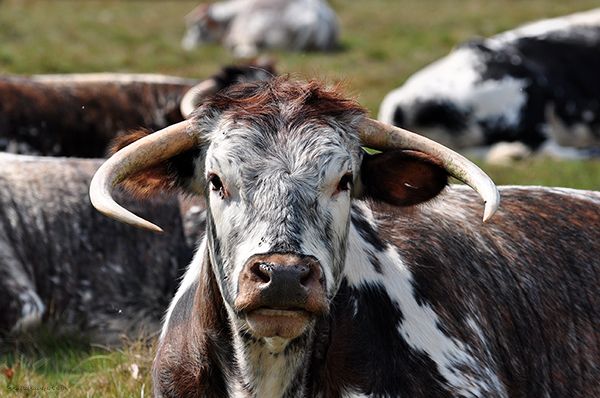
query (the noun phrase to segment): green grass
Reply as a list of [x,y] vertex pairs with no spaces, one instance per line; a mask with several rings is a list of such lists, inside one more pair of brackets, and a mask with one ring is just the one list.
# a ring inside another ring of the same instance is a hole
[[560,186],[581,189],[600,190],[600,160],[592,161],[554,161],[550,159],[529,159],[507,166],[480,164],[498,185],[525,185]]
[[0,347],[0,396],[13,396],[36,397],[40,396],[61,397],[118,397],[141,396],[142,392],[147,396],[151,396],[151,379],[150,374],[154,341],[125,341],[122,348],[109,348],[91,345],[76,336],[57,337],[47,330],[42,330],[4,342]]
[[[196,5],[197,1],[146,1],[0,0],[0,73],[21,74],[112,71],[162,73],[193,77],[203,77],[213,74],[221,65],[234,62],[230,54],[217,46],[207,46],[191,53],[183,51],[179,45],[184,29],[183,16]],[[280,71],[304,78],[319,78],[332,82],[343,81],[349,94],[354,96],[375,115],[380,101],[388,91],[398,86],[413,72],[450,51],[454,45],[474,36],[488,36],[528,21],[596,7],[598,0],[511,0],[499,1],[477,0],[371,0],[367,1],[331,0],[342,24],[342,50],[332,54],[273,53]],[[149,373],[153,347],[142,342],[128,343],[120,350],[91,347],[83,342],[71,339],[56,339],[43,333],[0,345],[0,396],[62,396],[66,397],[105,396],[149,396],[151,391]],[[510,167],[482,165],[499,184],[529,184],[565,186],[600,190],[600,162],[560,162],[538,159],[522,162]],[[134,380],[128,367],[135,363],[140,367],[140,378]],[[27,386],[47,389],[31,391],[14,389]],[[7,368],[15,372],[10,380],[5,374]]]

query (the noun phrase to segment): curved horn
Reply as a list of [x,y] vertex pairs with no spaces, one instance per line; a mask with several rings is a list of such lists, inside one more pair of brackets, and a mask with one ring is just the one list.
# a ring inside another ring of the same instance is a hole
[[183,97],[180,103],[180,111],[183,117],[187,119],[190,115],[196,108],[199,104],[198,100],[203,98],[209,95],[216,93],[218,85],[216,80],[214,78],[210,78],[201,82],[189,89]]
[[432,155],[439,159],[449,174],[473,188],[482,198],[485,203],[483,222],[487,221],[495,212],[499,206],[500,196],[494,182],[479,167],[461,155],[440,144],[418,134],[371,119],[366,118],[360,128],[360,136],[362,143],[366,146],[381,150],[398,148],[415,150]]
[[191,124],[190,121],[183,121],[149,135],[121,149],[104,162],[96,172],[91,182],[89,193],[92,204],[99,211],[107,216],[134,226],[158,232],[162,232],[161,228],[132,213],[119,205],[112,197],[112,190],[114,186],[136,172],[164,161],[198,144],[198,139],[188,131]]

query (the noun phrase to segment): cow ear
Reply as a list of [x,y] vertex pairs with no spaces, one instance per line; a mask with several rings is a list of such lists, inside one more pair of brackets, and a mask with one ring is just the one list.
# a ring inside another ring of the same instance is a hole
[[361,169],[361,179],[364,196],[383,201],[396,206],[410,206],[425,202],[437,196],[448,183],[448,174],[437,159],[420,152],[405,150],[396,150],[372,155],[366,154],[363,158]]
[[[195,163],[200,153],[200,149],[193,149],[182,153],[160,164],[141,170],[123,181],[119,186],[134,197],[142,199],[150,197],[160,192],[165,193],[176,193],[193,191],[192,185],[195,169]],[[150,132],[143,130],[139,130],[114,138],[109,152],[109,156],[113,154],[122,148],[150,134]]]

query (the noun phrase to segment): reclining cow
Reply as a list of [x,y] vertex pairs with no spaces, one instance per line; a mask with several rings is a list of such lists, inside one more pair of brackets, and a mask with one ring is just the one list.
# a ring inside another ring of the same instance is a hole
[[[0,334],[28,330],[43,323],[48,324],[57,333],[82,332],[94,342],[113,344],[124,334],[136,339],[141,333],[156,331],[178,275],[191,258],[192,248],[204,231],[204,202],[181,197],[177,200],[162,198],[139,208],[150,216],[160,217],[169,227],[171,234],[163,239],[136,234],[92,212],[87,199],[87,186],[95,170],[102,162],[98,159],[48,159],[41,157],[0,154],[0,243],[3,248],[3,260],[0,264],[0,307],[4,309],[0,317]],[[6,91],[4,120],[12,120],[24,129],[34,126],[50,114],[56,117],[53,129],[45,132],[35,144],[41,149],[46,141],[59,146],[62,138],[53,133],[54,129],[79,134],[80,141],[105,127],[94,130],[88,123],[70,124],[68,116],[57,118],[60,112],[68,113],[64,106],[70,101],[71,106],[89,94],[89,106],[98,120],[134,126],[135,118],[164,108],[131,104],[133,120],[123,115],[124,109],[115,109],[108,94],[114,89],[122,89],[122,94],[136,101],[135,91],[156,94],[153,98],[166,100],[168,88],[164,83],[173,78],[154,75],[101,75],[38,76],[33,79],[52,91],[41,90],[24,110],[10,109],[11,99],[33,93],[25,88],[32,80]],[[207,95],[237,82],[271,78],[274,72],[271,63],[263,61],[246,65],[224,67],[221,72],[177,95],[178,100],[169,105],[179,121]],[[80,147],[69,147],[69,154],[90,155],[93,142]],[[101,147],[108,144],[110,135],[107,129]],[[100,233],[105,239],[92,239],[94,232]],[[96,113],[104,108],[105,114]],[[49,92],[60,95],[53,97]]]
[[[532,151],[559,157],[578,158],[600,154],[600,82],[597,72],[600,68],[600,8],[587,12],[536,22],[484,39],[474,40],[459,46],[448,55],[412,75],[401,87],[390,92],[383,100],[378,117],[380,121],[415,130],[430,138],[457,149],[488,148],[500,143],[507,158],[528,156]],[[489,155],[497,159],[498,148]]]
[[47,324],[57,333],[84,333],[94,342],[115,344],[123,334],[134,338],[143,333],[151,333],[159,330],[160,320],[176,287],[176,280],[192,257],[192,247],[185,242],[178,200],[157,197],[142,206],[128,202],[149,217],[155,217],[164,223],[169,233],[162,236],[140,233],[99,215],[90,205],[87,196],[89,182],[102,160],[98,159],[72,159],[0,154],[0,309],[0,334],[28,330],[42,323]]
[[28,77],[10,76],[0,77],[0,150],[25,154],[95,158],[103,157],[109,148],[111,140],[131,129],[144,128],[155,130],[183,120],[180,110],[180,104],[186,93],[193,88],[196,94],[209,95],[235,82],[270,78],[274,74],[273,64],[263,61],[245,65],[225,67],[217,74],[203,81],[163,75],[117,74],[104,73],[99,74],[41,75]]
[[[600,193],[564,189],[512,187],[502,188],[503,207],[492,217],[499,204],[498,192],[487,176],[465,158],[419,135],[366,118],[362,108],[339,93],[313,82],[300,84],[281,77],[270,81],[234,86],[202,103],[189,120],[142,138],[118,151],[97,171],[89,191],[95,208],[125,223],[153,230],[160,228],[119,206],[111,196],[114,185],[123,182],[147,196],[152,189],[183,189],[206,197],[206,233],[167,313],[154,365],[155,394],[164,397],[417,397],[600,396],[600,293],[598,289],[600,237]],[[470,185],[486,202],[482,224],[477,196],[465,186],[446,187],[448,173]],[[384,151],[378,155],[366,155],[361,144]]]
[[182,44],[183,49],[190,50],[204,43],[219,42],[229,49],[238,57],[254,57],[263,49],[279,49],[296,51],[309,50],[331,51],[337,47],[338,43],[339,28],[336,15],[324,0],[230,0],[207,4],[200,4],[185,17],[187,28]]

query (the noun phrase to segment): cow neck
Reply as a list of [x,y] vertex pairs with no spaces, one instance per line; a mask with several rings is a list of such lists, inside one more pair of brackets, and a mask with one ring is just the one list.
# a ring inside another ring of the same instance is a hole
[[[289,341],[277,338],[269,339],[258,339],[252,336],[242,324],[233,315],[232,310],[225,304],[218,285],[207,248],[195,298],[195,321],[200,330],[207,332],[211,337],[203,340],[205,345],[199,349],[205,353],[215,350],[226,355],[220,355],[211,363],[219,367],[220,372],[208,372],[212,374],[223,375],[228,379],[228,392],[231,397],[302,397],[304,389],[314,332]],[[195,339],[192,332],[189,339]],[[209,379],[207,384],[214,384]]]
[[239,384],[241,390],[251,397],[300,397],[305,396],[305,387],[309,361],[311,356],[311,349],[314,338],[314,332],[307,333],[291,341],[280,338],[257,338],[251,335],[239,321],[229,320],[233,330],[234,348],[237,366],[236,374],[240,375]]
[[198,392],[207,397],[222,397],[230,384],[228,380],[235,366],[233,358],[232,335],[227,318],[224,302],[212,269],[212,264],[206,251],[204,257],[204,264],[201,268],[199,281],[194,300],[194,309],[192,316],[198,328],[193,328],[187,335],[187,340],[192,343],[188,347],[191,352],[196,352],[197,359],[209,362],[204,366],[197,366],[201,373],[193,378],[201,382]]

